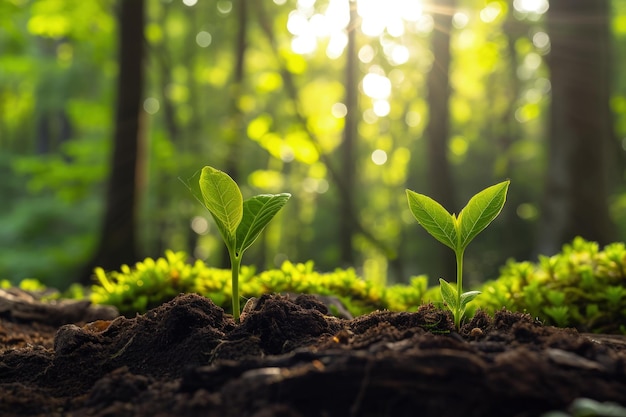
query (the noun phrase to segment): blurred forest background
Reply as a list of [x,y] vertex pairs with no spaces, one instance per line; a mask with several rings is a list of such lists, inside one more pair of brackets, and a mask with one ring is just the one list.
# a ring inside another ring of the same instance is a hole
[[0,277],[15,281],[32,276],[61,289],[73,281],[89,282],[93,265],[116,270],[121,264],[162,255],[165,249],[181,250],[214,266],[227,266],[223,245],[211,218],[181,182],[207,164],[226,171],[243,187],[244,198],[260,192],[290,192],[294,196],[243,261],[265,269],[290,261],[314,260],[320,271],[353,265],[365,278],[401,283],[418,274],[453,279],[452,253],[420,229],[407,207],[405,188],[432,196],[456,213],[476,191],[510,177],[510,193],[503,214],[466,251],[468,284],[495,277],[507,258],[532,259],[539,253],[552,254],[577,234],[602,244],[626,238],[626,0],[71,0],[0,0]]

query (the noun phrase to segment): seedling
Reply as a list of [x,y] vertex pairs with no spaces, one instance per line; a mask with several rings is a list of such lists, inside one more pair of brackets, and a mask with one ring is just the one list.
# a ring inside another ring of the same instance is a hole
[[239,272],[242,256],[245,250],[251,246],[269,222],[291,197],[288,193],[274,194],[263,194],[252,197],[244,201],[240,189],[234,180],[228,174],[206,165],[202,170],[196,186],[193,182],[197,174],[186,184],[194,196],[208,209],[214,220],[226,245],[230,259],[232,275],[232,306],[234,319],[238,322],[240,313],[239,296]]
[[453,314],[455,326],[459,329],[467,304],[481,293],[477,291],[463,292],[462,286],[463,258],[464,252],[471,241],[497,217],[504,205],[510,181],[507,180],[487,188],[472,197],[458,215],[451,214],[442,206],[430,197],[407,189],[406,191],[410,210],[421,226],[436,239],[453,250],[456,256],[457,272],[457,283],[456,288],[441,277],[439,281],[442,299]]

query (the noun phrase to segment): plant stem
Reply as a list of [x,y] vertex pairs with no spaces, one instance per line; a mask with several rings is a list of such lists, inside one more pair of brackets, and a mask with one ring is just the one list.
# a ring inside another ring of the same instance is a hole
[[456,310],[454,316],[455,322],[455,326],[458,330],[460,327],[461,317],[462,313],[461,300],[461,296],[463,293],[462,281],[463,273],[463,263],[464,249],[459,249],[461,250],[456,251],[457,273],[457,297]]
[[240,313],[239,292],[238,280],[241,260],[241,257],[231,252],[230,256],[232,277],[231,279],[232,293],[232,311],[235,322],[239,322]]

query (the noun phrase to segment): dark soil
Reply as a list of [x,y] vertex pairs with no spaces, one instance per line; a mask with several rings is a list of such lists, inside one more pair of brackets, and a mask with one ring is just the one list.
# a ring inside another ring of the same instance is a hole
[[458,332],[454,331],[450,316],[429,305],[414,313],[377,312],[350,320],[328,316],[326,306],[311,296],[301,296],[293,301],[281,296],[264,296],[249,308],[239,325],[208,299],[195,295],[181,295],[172,301],[135,318],[118,317],[113,320],[57,327],[7,318],[0,319],[0,416],[219,416],[223,417],[418,416],[537,416],[551,410],[564,410],[575,398],[584,397],[626,405],[626,343],[623,337],[581,335],[577,331],[543,326],[529,316],[502,311],[492,318],[480,312]]

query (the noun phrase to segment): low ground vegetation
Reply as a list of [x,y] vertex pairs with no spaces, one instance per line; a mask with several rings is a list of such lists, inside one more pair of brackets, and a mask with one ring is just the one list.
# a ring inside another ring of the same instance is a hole
[[[564,246],[561,252],[551,257],[540,256],[536,262],[511,260],[502,267],[499,278],[487,282],[478,288],[482,293],[468,309],[468,318],[479,308],[491,314],[503,308],[529,314],[547,324],[562,327],[573,327],[586,332],[611,333],[626,333],[626,282],[626,246],[622,243],[614,243],[602,248],[596,243],[577,238]],[[132,266],[124,265],[117,271],[106,271],[98,267],[94,272],[96,283],[90,288],[74,286],[64,293],[53,293],[35,279],[23,280],[20,286],[25,289],[39,292],[49,297],[86,298],[97,304],[114,305],[124,315],[133,316],[170,300],[180,293],[196,293],[207,297],[229,313],[231,308],[231,270],[211,267],[201,261],[189,262],[189,256],[183,252],[167,251],[163,257],[156,259],[148,258]],[[352,316],[358,316],[375,310],[414,311],[421,305],[428,303],[442,305],[439,287],[429,287],[426,275],[411,277],[409,283],[390,286],[383,286],[361,278],[354,269],[339,269],[329,272],[316,272],[314,262],[303,263],[285,262],[280,268],[258,271],[253,267],[242,266],[240,274],[240,293],[244,300],[270,293],[315,294],[338,297]],[[2,281],[2,286],[7,287],[11,285],[8,281]]]

